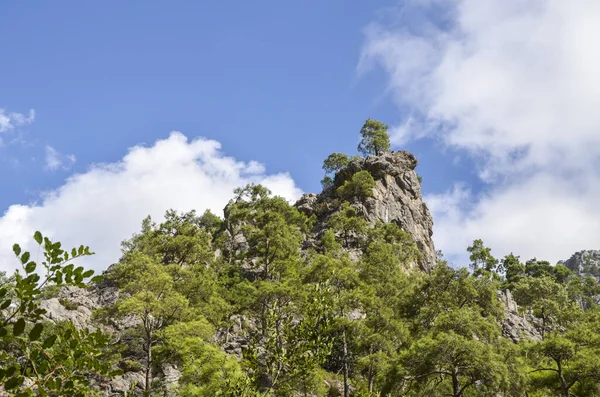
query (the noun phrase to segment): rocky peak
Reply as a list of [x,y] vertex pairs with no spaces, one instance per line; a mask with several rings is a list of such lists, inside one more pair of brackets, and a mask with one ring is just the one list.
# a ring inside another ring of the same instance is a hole
[[417,165],[417,160],[414,155],[406,151],[386,152],[381,155],[355,159],[336,173],[333,187],[324,191],[320,195],[310,194],[304,195],[296,204],[297,208],[308,215],[316,214],[318,220],[316,229],[323,229],[327,219],[332,213],[323,214],[319,208],[325,206],[333,201],[336,189],[358,172],[366,170],[376,179],[372,197],[356,197],[349,201],[372,225],[379,221],[397,223],[401,228],[410,234],[423,254],[418,266],[425,271],[430,271],[435,264],[437,258],[432,238],[433,219],[426,205],[422,200],[420,185],[417,174],[414,170]]
[[582,277],[591,276],[600,281],[600,250],[582,250],[572,255],[568,260],[559,262],[561,264],[565,266]]

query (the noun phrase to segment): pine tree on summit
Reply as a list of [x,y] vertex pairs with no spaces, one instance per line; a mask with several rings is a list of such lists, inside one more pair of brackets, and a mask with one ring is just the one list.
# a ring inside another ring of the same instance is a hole
[[390,150],[390,139],[387,132],[388,126],[378,120],[368,119],[361,129],[361,133],[362,139],[358,146],[358,151],[366,157],[370,155],[377,155]]

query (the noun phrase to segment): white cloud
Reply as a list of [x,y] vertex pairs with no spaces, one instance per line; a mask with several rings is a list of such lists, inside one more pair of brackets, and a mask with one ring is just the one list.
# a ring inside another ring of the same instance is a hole
[[30,124],[34,121],[35,117],[35,112],[32,108],[27,115],[20,113],[12,112],[8,112],[4,109],[0,108],[0,133],[7,132],[13,130],[17,127],[25,125]]
[[[409,110],[412,129],[398,128],[397,140],[416,139],[424,135],[440,137],[448,146],[467,151],[478,161],[480,178],[489,184],[484,194],[474,197],[461,189],[428,198],[434,202],[435,239],[437,246],[451,256],[460,256],[474,238],[481,238],[500,255],[512,251],[525,257],[537,256],[556,261],[584,248],[600,248],[600,207],[596,205],[600,184],[600,48],[595,44],[600,34],[600,3],[594,0],[578,0],[566,2],[561,0],[458,0],[443,2],[429,1],[407,1],[395,25],[373,24],[368,27],[359,69],[363,71],[378,66],[390,76],[388,88],[401,108]],[[437,204],[455,205],[457,196],[473,201],[471,206],[460,206],[448,211]],[[418,15],[429,23],[416,26],[403,18],[403,14]]]
[[76,162],[76,158],[74,154],[68,155],[63,155],[50,145],[46,145],[45,152],[45,169],[52,171],[60,169],[67,170]]
[[226,156],[220,150],[220,143],[202,138],[190,141],[181,133],[173,132],[168,139],[159,140],[150,147],[137,146],[130,149],[127,155],[119,162],[93,165],[86,173],[72,175],[62,186],[44,195],[36,205],[12,205],[0,219],[0,241],[4,242],[0,250],[0,270],[12,270],[16,263],[8,245],[16,242],[23,244],[30,242],[34,231],[39,230],[67,246],[86,244],[97,254],[85,263],[96,270],[104,269],[120,257],[120,242],[139,230],[142,219],[149,214],[156,220],[160,220],[167,209],[172,208],[181,211],[195,209],[200,212],[208,209],[221,216],[223,208],[233,196],[233,190],[248,183],[262,183],[275,193],[291,200],[299,197],[301,192],[288,174],[266,174],[263,166],[256,162],[245,163]]

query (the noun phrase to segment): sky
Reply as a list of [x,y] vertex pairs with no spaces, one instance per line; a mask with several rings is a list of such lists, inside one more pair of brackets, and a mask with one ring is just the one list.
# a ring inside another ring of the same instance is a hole
[[0,6],[1,53],[0,88],[0,270],[11,270],[18,266],[9,249],[15,241],[33,250],[31,235],[36,229],[68,246],[86,244],[97,254],[84,263],[100,271],[119,259],[120,242],[138,231],[146,214],[159,221],[167,209],[221,212],[237,186],[262,182],[275,193],[294,201],[304,192],[318,192],[322,161],[330,152],[356,153],[360,127],[368,117],[389,123],[394,150],[409,150],[418,157],[424,197],[434,216],[434,242],[454,266],[467,265],[466,247],[480,237],[498,258],[513,251],[524,260],[535,257],[556,262],[582,249],[600,249],[600,94],[599,3],[595,0],[482,0],[262,1],[250,2],[139,1],[65,2],[3,2]]

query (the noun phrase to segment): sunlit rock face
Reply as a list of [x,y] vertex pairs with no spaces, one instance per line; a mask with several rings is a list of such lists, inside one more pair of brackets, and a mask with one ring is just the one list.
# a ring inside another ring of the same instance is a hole
[[318,220],[314,230],[317,236],[326,229],[326,221],[335,212],[336,206],[332,204],[335,200],[335,191],[355,174],[364,170],[368,171],[375,180],[372,197],[353,197],[348,200],[370,223],[374,224],[379,221],[396,223],[404,230],[410,234],[422,253],[422,258],[414,265],[424,271],[429,272],[436,263],[437,257],[432,238],[433,221],[427,205],[422,200],[420,183],[417,175],[414,170],[417,165],[417,161],[414,155],[405,151],[385,152],[380,155],[356,159],[352,161],[345,167],[337,172],[333,186],[318,195],[312,194],[305,194],[296,204],[297,208],[308,215],[315,215]]

